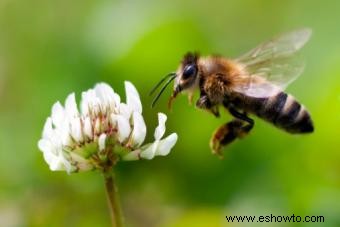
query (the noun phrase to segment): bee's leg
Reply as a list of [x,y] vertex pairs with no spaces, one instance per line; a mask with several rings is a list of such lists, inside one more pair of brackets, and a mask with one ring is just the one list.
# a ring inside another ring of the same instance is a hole
[[200,98],[197,100],[196,105],[197,108],[208,110],[210,112],[216,116],[214,117],[220,117],[220,112],[219,114],[218,106],[216,105],[212,105],[212,104],[207,95],[201,92]]
[[210,112],[216,117],[218,117],[216,118],[220,117],[220,113],[217,105],[213,106],[211,109],[210,107]]
[[210,141],[210,147],[212,150],[212,152],[222,158],[223,156],[221,152],[222,147],[227,145],[234,141],[238,136],[238,132],[237,134],[238,129],[242,126],[243,122],[237,119],[235,119],[219,127],[214,133]]
[[222,157],[222,155],[221,151],[222,147],[227,145],[234,141],[237,138],[242,138],[249,133],[249,131],[253,128],[254,124],[253,120],[247,117],[248,116],[244,113],[239,113],[235,108],[231,107],[229,107],[229,109],[230,113],[236,118],[231,121],[223,125],[216,130],[213,135],[210,142],[210,146],[214,154],[216,154],[221,157]]
[[210,109],[212,105],[207,95],[205,94],[201,94],[199,99],[198,99],[196,103],[196,107],[203,109]]
[[193,92],[189,92],[188,95],[188,101],[190,105],[192,105],[194,96],[194,93]]
[[238,112],[233,106],[229,106],[229,111],[233,117],[234,116],[237,120],[238,119],[242,121],[247,124],[240,126],[238,132],[238,137],[241,138],[248,134],[253,127],[254,125],[254,120],[248,117],[246,113],[245,112],[243,113]]

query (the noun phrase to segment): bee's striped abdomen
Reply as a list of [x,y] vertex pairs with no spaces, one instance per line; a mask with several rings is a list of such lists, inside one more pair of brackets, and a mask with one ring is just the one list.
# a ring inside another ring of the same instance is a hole
[[296,101],[294,97],[283,92],[279,92],[278,94],[272,97],[263,99],[262,102],[262,108],[258,105],[261,103],[258,103],[257,108],[253,110],[255,114],[264,119],[271,122],[275,125],[291,133],[303,133],[314,132],[313,124],[310,115],[307,111],[301,104]]
[[291,133],[303,133],[314,132],[313,124],[309,113],[300,103],[296,101],[294,97],[285,93],[281,91],[275,95],[271,97],[265,98],[258,98],[246,96],[238,95],[234,97],[231,101],[234,106],[238,108],[257,115],[259,117],[272,123],[276,126],[285,130]]

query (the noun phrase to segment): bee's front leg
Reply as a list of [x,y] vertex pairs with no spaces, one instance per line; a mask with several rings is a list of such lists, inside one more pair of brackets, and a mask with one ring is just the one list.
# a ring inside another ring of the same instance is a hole
[[203,109],[210,109],[212,105],[207,95],[206,94],[202,94],[201,92],[200,98],[199,98],[196,103],[196,107]]
[[221,152],[222,147],[226,146],[232,142],[237,138],[242,138],[248,134],[253,127],[254,125],[254,121],[248,117],[245,113],[240,113],[235,109],[231,107],[229,109],[230,113],[236,118],[231,121],[219,127],[214,133],[211,139],[210,144],[213,153],[219,155],[217,156],[223,157],[222,153]]
[[218,107],[217,105],[213,105],[206,94],[202,94],[201,92],[200,98],[197,100],[196,105],[197,109],[198,108],[207,110],[213,114],[214,114],[215,117],[220,117],[220,113],[219,112]]

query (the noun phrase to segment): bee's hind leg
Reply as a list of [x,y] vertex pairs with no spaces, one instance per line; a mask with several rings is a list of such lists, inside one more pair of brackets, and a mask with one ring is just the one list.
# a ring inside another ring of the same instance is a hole
[[222,153],[221,152],[222,147],[226,146],[232,142],[237,138],[242,138],[248,134],[253,127],[254,125],[254,121],[245,114],[247,113],[239,113],[235,108],[231,107],[229,109],[230,113],[236,118],[231,121],[219,127],[214,133],[211,139],[210,144],[213,153],[219,155],[217,156],[223,157]]
[[222,158],[223,156],[221,151],[222,147],[227,145],[234,141],[238,136],[238,132],[237,134],[238,129],[242,126],[243,122],[237,119],[235,119],[219,127],[214,133],[210,141],[210,147],[212,150],[213,154],[215,154]]
[[243,121],[244,124],[239,128],[238,133],[238,137],[241,138],[248,134],[254,126],[254,120],[248,117],[246,112],[242,113],[238,112],[233,106],[230,106],[228,109],[232,116],[233,116],[237,119],[241,121]]

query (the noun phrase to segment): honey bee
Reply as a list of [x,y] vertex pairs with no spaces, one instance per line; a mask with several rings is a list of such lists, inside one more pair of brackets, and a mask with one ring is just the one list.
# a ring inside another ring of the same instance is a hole
[[173,101],[179,93],[186,92],[191,102],[195,90],[199,90],[200,96],[196,103],[197,108],[206,110],[219,117],[219,107],[222,106],[229,111],[233,119],[219,127],[214,133],[209,144],[214,154],[222,155],[221,149],[232,142],[237,138],[242,138],[249,133],[254,126],[254,120],[247,115],[253,114],[290,133],[311,133],[314,129],[311,117],[306,108],[291,95],[284,92],[285,88],[303,72],[304,63],[297,53],[311,37],[311,29],[304,28],[283,34],[263,43],[240,57],[235,59],[229,59],[219,56],[212,56],[202,57],[195,53],[186,54],[176,72],[170,73],[157,84],[151,92],[151,94],[167,79],[166,83],[153,101],[153,107],[169,83],[174,80],[174,89],[168,104],[170,109]]

